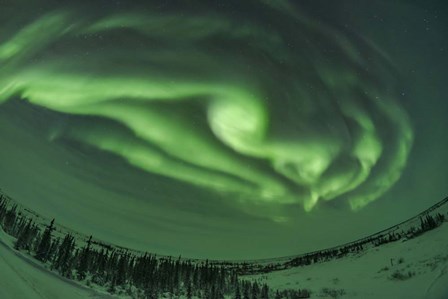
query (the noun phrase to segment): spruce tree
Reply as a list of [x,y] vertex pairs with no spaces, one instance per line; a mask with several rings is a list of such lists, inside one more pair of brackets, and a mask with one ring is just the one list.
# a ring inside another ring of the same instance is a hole
[[90,250],[92,240],[92,236],[91,235],[87,242],[85,247],[82,251],[80,255],[80,257],[77,269],[77,275],[79,280],[83,280],[86,278],[86,274],[88,270],[89,263],[90,257]]
[[269,299],[269,289],[267,285],[268,284],[264,284],[262,288],[260,298],[263,299]]
[[190,281],[189,281],[187,285],[187,291],[186,289],[187,294],[185,295],[187,295],[187,299],[191,299],[192,297],[192,285]]
[[7,210],[7,202],[4,196],[2,195],[0,195],[0,225],[2,225],[4,218],[5,215]]
[[54,229],[54,220],[55,222],[54,218],[43,234],[37,249],[36,254],[36,258],[43,262],[46,262],[47,260],[51,244],[51,236],[52,232]]
[[250,298],[255,299],[259,299],[259,287],[257,282],[255,281],[252,285],[252,297]]
[[117,286],[123,286],[126,282],[126,274],[127,268],[126,270],[127,260],[127,255],[123,254],[121,254],[119,260],[118,259],[118,264],[116,269],[115,282]]
[[276,292],[275,299],[282,299],[283,297],[278,290]]
[[29,249],[30,245],[30,239],[32,231],[32,221],[30,218],[27,223],[23,229],[22,228],[21,232],[18,237],[17,240],[14,245],[14,248],[18,250],[23,249]]
[[249,296],[250,291],[249,290],[250,283],[249,282],[245,282],[243,285],[244,290],[243,293],[243,299],[250,299]]
[[57,269],[62,275],[66,277],[70,277],[71,271],[72,252],[75,246],[74,242],[74,238],[71,234],[67,234],[64,239],[58,250],[57,257],[53,266],[53,268]]
[[239,283],[237,283],[236,286],[234,299],[241,299],[241,296]]
[[4,220],[3,224],[4,230],[5,232],[11,235],[12,230],[16,220],[17,209],[17,205],[13,205],[9,210],[7,210],[4,216]]

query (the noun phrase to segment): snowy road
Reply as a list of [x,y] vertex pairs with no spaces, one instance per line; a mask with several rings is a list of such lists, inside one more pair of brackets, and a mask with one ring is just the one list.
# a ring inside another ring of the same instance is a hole
[[[44,269],[39,265],[22,257],[11,249],[7,244],[0,240],[0,298],[5,299],[69,299],[102,298],[114,298],[110,296],[99,294],[93,291],[78,285],[68,280],[64,280],[57,275]],[[4,238],[4,232],[0,233]]]

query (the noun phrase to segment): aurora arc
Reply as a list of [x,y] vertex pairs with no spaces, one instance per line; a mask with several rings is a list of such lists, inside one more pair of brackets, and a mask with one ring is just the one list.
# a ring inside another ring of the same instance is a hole
[[[149,172],[221,192],[233,194],[235,199],[255,202],[302,203],[308,212],[320,201],[342,199],[348,201],[352,209],[361,208],[384,193],[398,180],[405,165],[413,140],[411,126],[405,112],[397,102],[396,75],[387,58],[366,41],[313,21],[284,2],[272,3],[257,1],[258,9],[267,13],[260,19],[235,17],[225,12],[204,14],[195,12],[187,13],[174,10],[159,14],[156,8],[126,13],[82,16],[75,11],[55,11],[36,19],[0,43],[0,103],[17,96],[35,105],[59,112],[74,115],[96,117],[98,121],[87,125],[82,123],[63,129],[56,128],[49,138],[67,137],[122,157],[132,165]],[[109,123],[100,120],[113,120],[121,129],[110,129]]]

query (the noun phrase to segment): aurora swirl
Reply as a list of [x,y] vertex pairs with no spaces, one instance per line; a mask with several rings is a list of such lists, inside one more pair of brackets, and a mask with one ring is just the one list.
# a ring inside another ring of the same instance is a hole
[[225,9],[215,10],[203,3],[190,10],[157,6],[126,12],[83,15],[75,9],[57,10],[34,19],[0,42],[0,103],[17,96],[33,104],[61,113],[95,118],[95,122],[81,121],[67,128],[55,128],[49,138],[69,138],[122,157],[130,164],[145,171],[230,195],[236,201],[254,202],[301,203],[308,212],[321,201],[344,200],[354,209],[360,208],[382,195],[399,179],[411,148],[413,136],[408,116],[398,103],[397,74],[386,55],[361,37],[327,26],[304,15],[285,1],[249,1],[258,12],[258,18],[253,18],[248,10],[235,15]]

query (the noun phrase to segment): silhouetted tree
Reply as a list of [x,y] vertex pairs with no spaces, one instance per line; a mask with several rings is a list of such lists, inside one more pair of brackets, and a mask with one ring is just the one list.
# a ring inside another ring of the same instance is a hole
[[51,244],[51,236],[52,232],[54,229],[54,218],[43,234],[37,249],[36,254],[36,258],[44,262],[48,261],[47,260]]
[[21,231],[14,245],[14,248],[18,250],[23,249],[29,249],[30,245],[30,239],[32,235],[32,221],[30,218],[27,223],[23,229]]
[[86,245],[80,254],[78,266],[77,271],[78,278],[79,280],[83,280],[85,279],[89,264],[90,256],[91,253],[90,250],[92,240],[92,236],[91,235],[86,244]]
[[269,289],[267,285],[268,284],[264,284],[261,290],[260,299],[269,299]]
[[250,298],[255,299],[259,299],[259,287],[257,282],[255,282],[257,281],[253,282],[252,287],[252,291],[251,293],[252,297]]
[[241,296],[239,283],[237,283],[236,286],[234,299],[241,299]]

